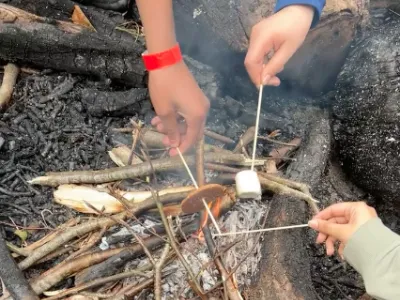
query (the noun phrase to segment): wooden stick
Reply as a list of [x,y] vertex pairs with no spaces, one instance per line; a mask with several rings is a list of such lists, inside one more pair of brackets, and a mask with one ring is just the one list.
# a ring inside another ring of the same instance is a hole
[[261,109],[262,98],[263,88],[263,84],[260,84],[258,101],[258,105],[256,118],[255,131],[253,144],[253,148],[252,161],[251,168],[252,172],[254,170],[254,166],[256,151],[257,140],[258,136],[259,124],[259,120]]
[[19,67],[14,64],[10,63],[8,63],[4,68],[4,72],[3,81],[0,88],[0,110],[4,109],[8,104],[12,96],[15,84],[16,84],[17,78],[19,74]]
[[[97,184],[123,180],[123,179],[147,176],[151,174],[150,162],[143,162],[143,163],[132,166],[119,167],[93,171],[93,170],[88,171],[56,172],[48,172],[45,176],[35,177],[27,183],[39,185],[56,186],[63,184],[76,183],[92,183]],[[249,165],[247,160],[242,154],[224,153],[206,153],[204,157],[204,161],[210,163],[210,162],[223,164],[245,166]],[[182,167],[179,158],[171,157],[153,160],[151,163],[157,172],[174,171]],[[188,155],[185,159],[188,164],[193,165],[195,164],[195,155]],[[257,160],[256,165],[264,165],[265,160]]]
[[178,147],[176,148],[181,160],[184,165],[184,166],[187,171],[187,172],[191,179],[196,189],[200,188],[199,187],[189,167],[186,162],[186,161],[183,156],[179,148]]
[[204,135],[214,139],[220,141],[224,143],[231,144],[235,142],[233,140],[229,138],[219,134],[206,129],[204,131]]
[[[179,148],[177,146],[177,151],[187,171],[187,172],[192,180],[194,185],[196,188],[197,189],[199,188],[195,179],[183,156]],[[221,232],[217,223],[209,208],[207,204],[203,198],[203,202],[204,206],[208,213],[218,233],[222,233]]]
[[245,149],[249,143],[250,144],[254,139],[255,126],[252,126],[248,128],[240,138],[239,141],[232,152],[234,153],[238,153],[243,152],[241,153],[245,154]]
[[310,225],[306,224],[303,224],[299,225],[295,225],[280,227],[270,228],[254,230],[246,231],[234,232],[230,232],[218,234],[213,234],[216,236],[222,236],[235,235],[253,233],[265,232],[274,231],[283,230],[287,229],[300,228],[308,227]]

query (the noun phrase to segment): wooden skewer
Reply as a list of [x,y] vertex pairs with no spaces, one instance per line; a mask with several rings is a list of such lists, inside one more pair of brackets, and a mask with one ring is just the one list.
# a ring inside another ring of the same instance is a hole
[[263,84],[261,83],[259,88],[259,92],[258,103],[256,119],[255,130],[254,138],[253,142],[253,146],[252,161],[251,168],[252,172],[254,170],[255,158],[256,152],[256,148],[258,136],[259,124],[259,120],[261,111],[261,107],[263,90]]
[[237,235],[242,234],[255,233],[273,231],[289,229],[298,228],[308,227],[310,225],[306,224],[302,224],[300,225],[295,225],[280,227],[270,228],[255,230],[246,231],[234,232],[220,233],[214,235],[216,236],[220,236]]
[[196,189],[199,189],[198,185],[191,171],[190,170],[190,169],[185,160],[179,148],[178,147],[176,148],[181,160],[185,167],[187,171],[187,172],[191,179]]
[[[198,185],[183,156],[179,148],[177,146],[177,151],[193,183],[196,189],[199,189]],[[203,198],[202,200],[203,204],[209,215],[218,233],[218,234],[222,234],[222,233],[215,219],[206,202]]]

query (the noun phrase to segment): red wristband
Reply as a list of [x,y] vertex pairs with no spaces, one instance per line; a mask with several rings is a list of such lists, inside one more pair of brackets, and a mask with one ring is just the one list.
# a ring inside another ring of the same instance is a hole
[[147,51],[142,54],[142,58],[146,69],[149,71],[151,71],[159,69],[176,64],[182,60],[182,56],[179,44],[178,44],[173,47],[172,48],[165,51],[159,52],[160,53],[147,54]]

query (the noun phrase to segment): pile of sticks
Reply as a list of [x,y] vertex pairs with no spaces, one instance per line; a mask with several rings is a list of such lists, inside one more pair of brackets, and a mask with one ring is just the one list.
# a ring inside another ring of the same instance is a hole
[[[183,265],[188,275],[187,284],[198,298],[205,299],[216,293],[227,299],[243,299],[235,278],[235,269],[229,271],[225,266],[221,256],[226,250],[217,245],[209,227],[209,222],[206,210],[200,212],[199,223],[191,221],[177,226],[177,220],[185,215],[181,208],[181,203],[194,188],[193,186],[169,187],[161,190],[157,176],[184,168],[182,161],[177,157],[166,157],[167,150],[162,143],[163,135],[132,121],[132,128],[114,129],[120,132],[132,132],[133,140],[131,147],[120,145],[109,152],[111,159],[119,166],[111,169],[90,171],[55,172],[31,179],[30,184],[58,187],[54,192],[55,201],[83,213],[90,215],[89,219],[79,217],[70,220],[41,239],[21,249],[8,242],[6,246],[18,263],[18,269],[24,271],[40,264],[63,260],[38,276],[30,279],[26,290],[31,290],[31,299],[54,299],[64,299],[78,295],[86,299],[131,299],[146,289],[153,287],[155,299],[162,299],[161,281],[175,270],[166,268],[176,259]],[[219,172],[219,176],[212,180],[225,184],[226,190],[225,195],[209,204],[213,216],[217,218],[231,209],[236,202],[234,183],[234,177],[237,172],[249,167],[251,161],[247,155],[247,147],[252,141],[255,127],[251,127],[243,135],[233,149],[234,141],[209,131],[205,131],[207,136],[226,144],[231,144],[231,150],[204,143],[204,137],[198,144],[194,154],[184,155],[188,165],[195,165],[198,185],[203,186],[211,183],[205,181],[205,169]],[[283,145],[255,163],[264,192],[287,195],[306,201],[313,212],[318,211],[316,200],[312,198],[306,185],[283,178],[270,172],[271,161],[275,167],[272,172],[276,172],[276,165],[290,159],[289,154],[301,144],[298,138],[289,143],[279,142],[273,139],[274,133],[264,139]],[[187,260],[182,253],[181,242],[187,241],[192,234],[204,239],[210,254],[210,263],[214,264],[220,275],[220,281],[212,288],[205,291]],[[115,226],[126,228],[134,242],[126,244],[122,247],[114,247],[98,251],[98,246],[104,235]],[[144,229],[148,236],[144,238],[128,223],[151,211],[155,211],[161,217],[162,225],[157,229]],[[134,179],[147,185],[147,190],[131,192],[120,189],[117,185],[126,179]],[[122,268],[128,261],[145,255],[149,263],[137,269],[120,273]],[[12,299],[12,295],[19,300],[15,282],[3,279],[8,291],[2,299]],[[49,291],[72,276],[75,286],[55,291]],[[116,283],[128,277],[138,278],[133,283],[124,286]],[[239,264],[245,261],[245,256]]]

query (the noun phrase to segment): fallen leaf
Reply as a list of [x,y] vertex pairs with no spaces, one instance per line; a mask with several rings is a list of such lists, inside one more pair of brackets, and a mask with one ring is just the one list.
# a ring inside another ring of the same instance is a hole
[[81,9],[78,5],[74,5],[74,10],[71,18],[74,24],[80,25],[85,27],[93,31],[97,31],[95,29],[90,22]]
[[14,231],[14,234],[18,236],[23,242],[27,239],[28,235],[28,232],[24,230],[18,230],[18,229]]

